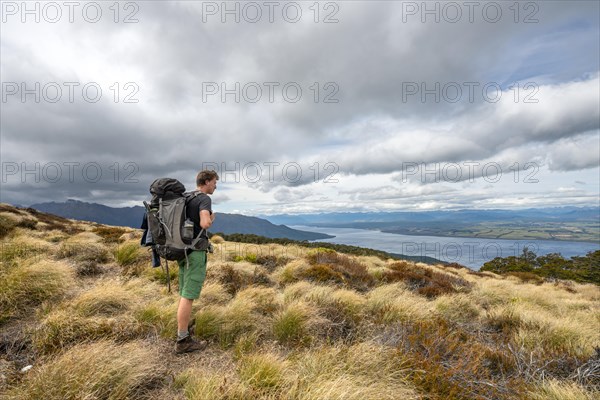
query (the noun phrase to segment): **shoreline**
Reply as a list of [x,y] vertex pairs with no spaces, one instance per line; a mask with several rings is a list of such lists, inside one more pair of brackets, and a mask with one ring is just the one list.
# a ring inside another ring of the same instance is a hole
[[[591,243],[600,245],[600,238],[596,241],[591,240],[579,239],[567,238],[569,239],[549,238],[536,238],[538,237],[529,238],[498,237],[478,236],[449,235],[437,233],[435,234],[429,234],[409,232],[404,232],[390,231],[375,229],[364,229],[367,230],[371,230],[380,232],[385,233],[402,235],[411,236],[428,236],[432,237],[463,238],[499,240],[510,240],[525,241],[532,240],[545,241],[568,242]],[[362,229],[361,227],[356,229]]]

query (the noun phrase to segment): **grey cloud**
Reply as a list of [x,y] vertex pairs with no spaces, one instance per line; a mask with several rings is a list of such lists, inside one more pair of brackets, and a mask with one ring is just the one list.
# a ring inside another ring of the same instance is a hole
[[[101,103],[54,104],[11,101],[2,104],[2,161],[97,162],[105,166],[132,162],[139,166],[137,183],[125,190],[111,181],[99,182],[97,191],[82,179],[68,185],[54,184],[44,188],[46,198],[79,197],[85,200],[109,201],[116,196],[144,197],[149,183],[160,175],[192,180],[202,162],[299,162],[304,173],[299,180],[287,181],[281,177],[271,182],[265,174],[256,185],[265,192],[281,186],[303,186],[316,181],[310,165],[332,162],[341,174],[399,173],[403,162],[462,162],[466,160],[492,160],[504,151],[523,148],[537,142],[552,143],[598,128],[597,95],[585,88],[588,79],[575,88],[574,81],[598,69],[597,56],[573,57],[561,64],[556,56],[572,45],[558,32],[579,21],[584,32],[598,33],[597,2],[539,3],[538,24],[515,24],[509,15],[496,25],[478,19],[477,23],[422,23],[417,19],[401,22],[402,2],[341,2],[338,24],[315,24],[304,18],[300,24],[277,23],[202,23],[202,2],[139,2],[139,24],[115,24],[107,18],[99,24],[4,24],[2,39],[2,80],[20,82],[79,80],[83,82],[98,79],[106,93]],[[560,83],[572,87],[565,97],[527,109],[485,103],[479,95],[474,102],[421,101],[420,95],[403,98],[406,82],[423,82],[430,87],[437,82],[497,82],[505,88],[514,79],[525,81],[544,75],[551,90],[569,90]],[[297,82],[303,89],[303,99],[294,105],[284,101],[251,103],[202,99],[202,82]],[[113,103],[107,86],[114,81],[135,81],[140,88],[138,104]],[[580,157],[566,149],[550,152],[551,168],[570,170],[595,164],[589,155]],[[318,81],[322,100],[326,81],[339,85],[338,103],[313,102],[310,86]],[[2,197],[24,199],[40,195],[38,188],[11,182]],[[279,201],[300,198],[302,191],[273,191]],[[597,52],[582,40],[574,55]],[[81,54],[81,59],[72,60],[70,53]],[[542,146],[534,156],[544,158]]]

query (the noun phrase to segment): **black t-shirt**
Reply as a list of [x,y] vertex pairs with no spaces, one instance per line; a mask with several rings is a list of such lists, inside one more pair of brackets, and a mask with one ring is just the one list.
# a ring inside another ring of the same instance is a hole
[[[204,193],[200,193],[189,202],[186,209],[186,216],[193,221],[194,225],[194,238],[201,232],[200,221],[200,214],[199,216],[201,210],[208,210],[212,216],[212,201],[210,197]],[[208,238],[208,236],[205,231],[202,236]]]

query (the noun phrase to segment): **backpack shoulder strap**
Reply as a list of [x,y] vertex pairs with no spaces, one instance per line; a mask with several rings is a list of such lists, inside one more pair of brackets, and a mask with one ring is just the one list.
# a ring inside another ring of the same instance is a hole
[[186,204],[188,203],[196,197],[200,195],[206,195],[202,192],[197,190],[196,191],[188,192],[184,193],[184,197],[186,198]]

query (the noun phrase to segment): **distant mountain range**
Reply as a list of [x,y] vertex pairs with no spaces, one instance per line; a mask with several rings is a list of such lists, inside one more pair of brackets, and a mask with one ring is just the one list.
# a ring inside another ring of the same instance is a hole
[[409,235],[528,240],[564,240],[600,243],[600,207],[570,207],[535,208],[516,210],[464,210],[404,212],[346,213],[331,213],[296,215],[281,215],[265,216],[269,221],[279,224],[334,228],[347,228],[377,230],[382,232]]
[[596,207],[553,207],[551,208],[535,208],[516,210],[459,210],[437,211],[393,212],[346,212],[293,215],[288,214],[274,215],[259,215],[259,217],[266,219],[275,224],[298,225],[306,225],[327,227],[380,228],[386,224],[407,223],[437,223],[446,222],[470,224],[493,221],[509,222],[514,221],[525,222],[529,221],[542,222],[595,221],[600,221],[600,210]]
[[[136,228],[140,227],[144,213],[144,208],[140,206],[115,208],[95,203],[90,203],[74,200],[68,200],[64,202],[50,202],[34,204],[29,207],[41,211],[72,219],[96,222],[108,225],[125,226]],[[334,237],[326,234],[293,229],[283,225],[276,225],[264,219],[235,214],[218,213],[210,231],[214,233],[220,232],[226,234],[240,233],[251,234],[273,238],[286,238],[296,240],[318,240]]]

